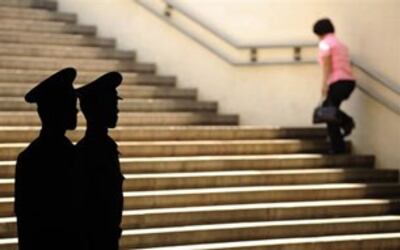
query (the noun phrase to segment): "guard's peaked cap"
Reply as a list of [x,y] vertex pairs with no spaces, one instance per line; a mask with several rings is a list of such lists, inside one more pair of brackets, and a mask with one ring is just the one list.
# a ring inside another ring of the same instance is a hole
[[97,79],[76,90],[79,98],[83,98],[93,96],[103,96],[109,94],[114,94],[117,87],[121,84],[123,79],[122,75],[118,72],[110,72],[101,76]]
[[44,101],[53,100],[57,100],[61,97],[63,97],[66,93],[70,93],[74,91],[73,87],[73,83],[77,75],[76,69],[72,68],[65,68],[54,74],[49,77],[41,82],[26,94],[25,97],[26,102],[31,103],[36,103]]

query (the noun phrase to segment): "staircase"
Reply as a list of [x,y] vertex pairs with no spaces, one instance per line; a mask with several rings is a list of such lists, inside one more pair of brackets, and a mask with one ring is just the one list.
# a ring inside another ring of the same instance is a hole
[[[74,66],[79,70],[78,85],[93,80],[106,71],[117,70],[123,72],[124,82],[119,91],[124,100],[120,105],[119,127],[112,131],[112,135],[118,142],[122,154],[121,163],[126,179],[124,185],[125,206],[121,249],[162,249],[175,250],[216,249],[321,250],[400,249],[400,188],[397,171],[374,169],[374,157],[362,155],[324,155],[328,147],[323,128],[238,127],[238,116],[217,114],[217,103],[198,101],[196,90],[177,88],[175,77],[157,75],[155,64],[136,62],[134,51],[117,51],[114,39],[96,37],[96,28],[77,24],[76,15],[56,12],[57,4],[46,0],[0,0],[0,250],[17,249],[16,220],[12,215],[15,158],[38,133],[40,124],[34,106],[24,104],[23,95],[38,82],[63,67]],[[78,129],[68,135],[73,140],[78,140],[84,133],[84,119],[80,114]]]

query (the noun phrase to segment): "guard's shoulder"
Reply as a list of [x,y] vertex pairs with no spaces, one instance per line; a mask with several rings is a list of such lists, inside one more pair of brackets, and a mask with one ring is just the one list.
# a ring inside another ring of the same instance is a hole
[[88,151],[88,150],[91,146],[90,140],[89,140],[86,138],[82,138],[81,140],[76,143],[75,147],[75,151],[77,154],[81,154]]
[[40,140],[36,139],[31,143],[18,155],[17,160],[17,165],[22,166],[20,165],[30,164],[34,162],[36,158],[40,151],[41,146],[40,145]]
[[41,146],[41,142],[39,138],[38,138],[33,141],[20,153],[18,158],[20,158],[22,159],[36,153],[38,151],[40,151]]

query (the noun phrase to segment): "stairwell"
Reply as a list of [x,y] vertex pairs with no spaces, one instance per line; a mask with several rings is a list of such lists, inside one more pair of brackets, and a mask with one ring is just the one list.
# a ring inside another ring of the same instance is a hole
[[[400,249],[400,189],[397,170],[375,170],[373,155],[325,155],[328,145],[325,139],[325,129],[318,128],[240,127],[237,115],[219,115],[217,103],[198,101],[195,89],[177,88],[175,76],[158,76],[155,64],[136,62],[136,52],[116,50],[114,39],[96,37],[96,27],[77,24],[77,15],[57,12],[57,3],[45,0],[0,0],[0,250],[18,249],[16,235],[16,221],[12,210],[15,160],[18,154],[38,133],[40,124],[34,107],[23,102],[23,95],[38,82],[62,67],[73,66],[79,70],[77,85],[87,83],[107,71],[115,70],[123,72],[124,82],[119,91],[124,100],[120,104],[119,127],[110,132],[120,145],[122,168],[126,178],[124,185],[125,205],[121,249],[226,249],[321,250]],[[84,118],[79,114],[79,128],[68,136],[76,142],[84,133]]]

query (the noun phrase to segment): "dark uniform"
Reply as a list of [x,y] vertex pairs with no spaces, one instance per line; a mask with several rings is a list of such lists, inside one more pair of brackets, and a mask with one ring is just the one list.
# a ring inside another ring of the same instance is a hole
[[84,138],[79,141],[77,145],[78,165],[81,170],[81,175],[83,207],[84,232],[88,249],[95,250],[117,250],[119,247],[119,240],[121,236],[121,225],[123,205],[123,191],[122,186],[124,178],[121,173],[119,161],[119,154],[116,143],[107,135],[108,129],[116,126],[118,109],[117,110],[118,98],[116,88],[122,81],[122,77],[119,73],[111,72],[101,77],[95,81],[77,90],[80,101],[81,109],[87,120],[87,130]]
[[76,223],[76,213],[73,188],[73,179],[75,150],[71,141],[64,136],[65,130],[76,128],[76,97],[72,85],[76,75],[76,70],[69,68],[59,72],[42,82],[28,93],[25,98],[28,103],[37,103],[38,111],[42,121],[42,129],[40,135],[18,156],[15,177],[15,212],[17,219],[19,250],[79,249],[78,237],[75,231]]

